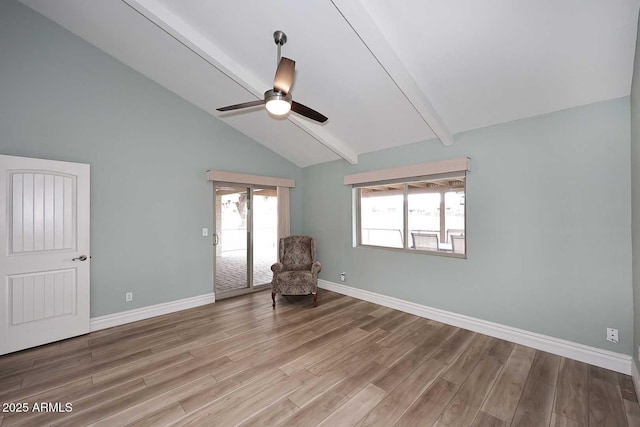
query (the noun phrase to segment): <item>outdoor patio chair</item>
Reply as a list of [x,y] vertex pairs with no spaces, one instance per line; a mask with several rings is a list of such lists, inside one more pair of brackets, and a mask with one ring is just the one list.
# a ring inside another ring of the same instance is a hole
[[446,234],[447,239],[447,243],[452,243],[452,239],[451,241],[452,236],[459,236],[464,234],[464,229],[447,229]]
[[413,248],[419,250],[426,250],[439,251],[439,244],[438,235],[433,233],[424,233],[412,232]]
[[270,267],[273,273],[272,286],[272,305],[275,309],[275,294],[290,295],[306,295],[311,294],[313,297],[313,306],[317,307],[317,286],[318,274],[321,269],[321,263],[316,261],[316,238],[308,236],[291,236],[279,239],[279,261]]
[[464,254],[465,252],[465,239],[464,235],[453,235],[451,236],[452,242],[452,247],[453,253]]

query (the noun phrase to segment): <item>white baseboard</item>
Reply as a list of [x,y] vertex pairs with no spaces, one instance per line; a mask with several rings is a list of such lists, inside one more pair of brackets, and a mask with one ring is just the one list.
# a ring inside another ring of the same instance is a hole
[[158,316],[175,312],[208,304],[215,302],[215,293],[210,293],[202,295],[140,308],[131,310],[93,318],[90,319],[90,330],[91,332],[125,324]]
[[635,391],[637,396],[640,395],[640,373],[638,370],[636,363],[632,360],[631,365],[631,375],[633,382]]
[[[632,364],[631,356],[601,349],[504,325],[483,320],[447,311],[422,305],[388,296],[320,279],[317,284],[321,288],[398,310],[458,327],[516,343],[618,372],[629,375],[632,373]],[[639,389],[640,382],[635,386]]]

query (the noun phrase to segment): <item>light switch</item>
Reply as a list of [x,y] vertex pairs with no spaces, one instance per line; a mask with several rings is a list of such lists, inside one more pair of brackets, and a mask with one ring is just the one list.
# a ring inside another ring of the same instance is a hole
[[209,233],[208,228],[203,228],[202,231],[202,236],[204,237],[208,237]]

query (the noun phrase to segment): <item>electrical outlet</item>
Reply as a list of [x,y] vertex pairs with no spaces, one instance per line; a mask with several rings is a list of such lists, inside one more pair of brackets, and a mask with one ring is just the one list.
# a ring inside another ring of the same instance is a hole
[[346,279],[346,272],[342,272],[341,274],[340,272],[340,279],[343,283]]
[[208,237],[209,233],[209,232],[208,228],[202,228],[202,236],[204,237]]
[[133,293],[131,292],[127,292],[125,295],[125,301],[127,302],[131,302],[133,299]]
[[617,344],[619,342],[618,335],[618,330],[613,328],[607,328],[606,331],[607,331],[607,335],[606,337],[607,341],[609,341]]

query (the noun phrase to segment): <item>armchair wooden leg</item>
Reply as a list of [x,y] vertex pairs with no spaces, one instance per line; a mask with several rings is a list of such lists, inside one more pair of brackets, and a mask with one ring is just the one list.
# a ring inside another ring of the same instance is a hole
[[272,292],[271,294],[272,298],[272,306],[274,309],[276,304],[275,301],[275,296],[276,294]]
[[317,307],[317,293],[312,293],[313,299],[313,307]]

